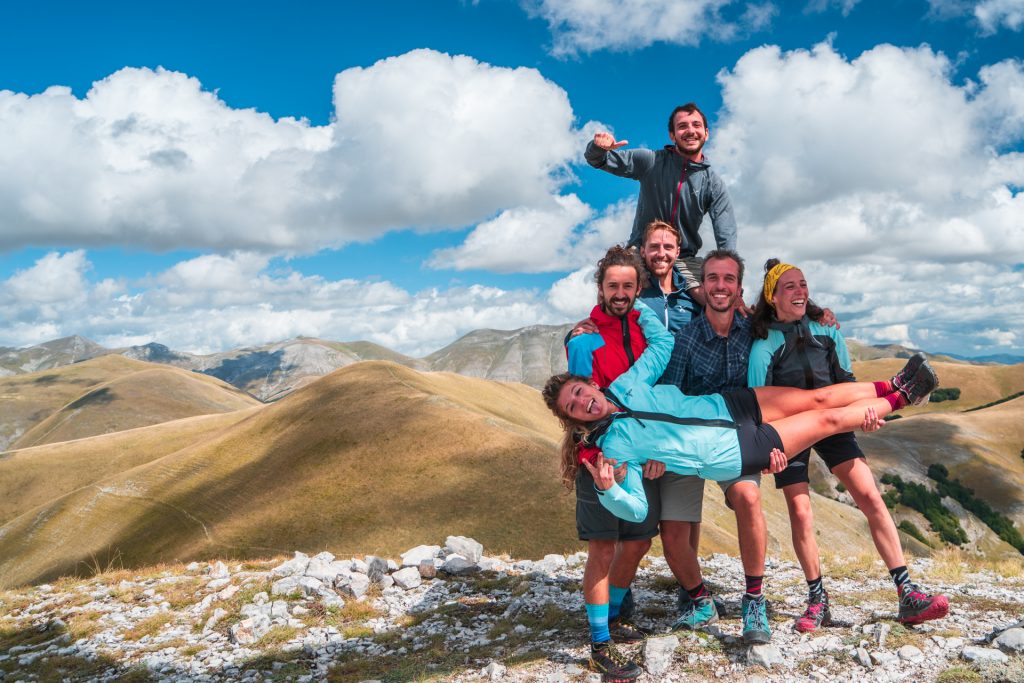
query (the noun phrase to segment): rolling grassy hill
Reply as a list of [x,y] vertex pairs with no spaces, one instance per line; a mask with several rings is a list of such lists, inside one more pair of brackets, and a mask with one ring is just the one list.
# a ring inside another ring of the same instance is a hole
[[0,448],[21,447],[79,438],[207,413],[232,411],[259,404],[256,400],[217,379],[173,368],[132,360],[116,355],[106,355],[89,360],[44,371],[0,378]]
[[198,415],[231,412],[260,404],[256,399],[215,378],[174,368],[147,364],[145,368],[114,379],[91,389],[31,428],[13,444],[13,448],[22,448],[120,431]]
[[[272,405],[224,415],[195,418],[88,439],[16,451],[0,461],[0,481],[8,481],[0,511],[0,583],[11,584],[41,580],[114,562],[128,566],[215,556],[249,557],[278,554],[297,548],[314,552],[326,548],[338,554],[397,553],[424,541],[453,533],[473,536],[489,547],[528,557],[580,549],[573,522],[574,497],[559,487],[556,462],[558,427],[532,388],[442,373],[420,373],[392,363],[368,361],[338,371]],[[852,507],[816,495],[816,518],[831,545],[853,555],[871,548],[863,517]],[[714,484],[707,486],[702,552],[736,552],[735,521]],[[765,505],[770,527],[769,551],[790,556],[789,527],[782,496],[766,484]],[[59,465],[60,477],[48,482],[43,474]]]

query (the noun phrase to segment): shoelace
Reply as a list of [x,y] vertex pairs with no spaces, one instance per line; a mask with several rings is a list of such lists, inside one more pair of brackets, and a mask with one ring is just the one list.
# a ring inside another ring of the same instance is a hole
[[902,598],[904,601],[913,602],[919,604],[927,603],[930,598],[931,597],[921,590],[915,583],[907,583]]
[[768,621],[767,620],[765,609],[765,604],[763,600],[758,600],[754,601],[750,601],[748,609],[748,620],[752,620],[755,625],[760,626]]

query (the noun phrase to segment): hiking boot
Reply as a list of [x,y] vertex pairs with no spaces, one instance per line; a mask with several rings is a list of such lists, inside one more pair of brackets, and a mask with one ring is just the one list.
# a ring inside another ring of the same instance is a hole
[[592,671],[602,674],[602,680],[608,683],[624,683],[637,679],[641,672],[640,667],[633,661],[624,655],[615,648],[611,641],[592,644],[589,664]]
[[617,618],[623,621],[629,621],[631,620],[635,610],[635,604],[632,589],[628,588],[624,596],[620,606]]
[[939,385],[939,380],[933,369],[927,361],[923,361],[911,379],[899,391],[907,400],[910,405],[921,405],[928,402],[929,396]]
[[909,383],[926,359],[923,353],[917,352],[910,357],[905,365],[897,374],[892,377],[890,381],[894,389],[898,391],[903,389]]
[[629,644],[643,641],[652,634],[652,631],[635,625],[621,618],[617,618],[614,620],[609,621],[609,631],[612,642],[619,644]]
[[[678,590],[677,607],[678,612],[681,614],[688,609],[688,605],[693,601],[689,594],[684,588],[680,587]],[[726,614],[725,604],[716,596],[712,596],[713,601],[717,612],[720,617]]]
[[808,601],[808,605],[802,616],[798,618],[795,624],[795,630],[799,632],[811,632],[816,630],[822,626],[827,626],[831,624],[831,619],[830,606],[827,592],[822,591],[820,598],[812,599]]
[[767,604],[763,595],[755,596],[744,594],[741,601],[743,629],[743,641],[748,644],[768,643],[771,638],[771,631],[767,616]]
[[930,595],[924,592],[915,584],[911,582],[906,582],[900,592],[898,622],[911,625],[919,624],[925,621],[941,618],[947,615],[949,607],[948,598],[943,595]]
[[715,603],[709,594],[698,598],[690,600],[681,611],[680,615],[672,625],[671,630],[695,630],[703,628],[717,621],[719,616]]

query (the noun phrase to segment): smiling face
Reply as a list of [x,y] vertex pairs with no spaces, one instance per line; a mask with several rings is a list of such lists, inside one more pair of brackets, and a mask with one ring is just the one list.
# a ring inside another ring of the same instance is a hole
[[558,408],[565,416],[580,422],[593,422],[599,420],[613,412],[613,408],[595,383],[572,380],[563,385],[558,395],[557,402]]
[[704,124],[702,115],[696,111],[692,112],[680,111],[674,115],[672,128],[669,134],[671,140],[681,154],[690,157],[698,156],[708,138],[708,131]]
[[739,296],[740,288],[739,264],[731,258],[714,258],[704,262],[702,284],[705,290],[707,307],[714,311],[725,312],[733,308]]
[[640,253],[652,275],[659,280],[672,270],[680,250],[678,240],[671,231],[662,229],[651,231],[641,248]]
[[607,268],[599,287],[599,302],[604,312],[615,317],[623,317],[631,310],[639,292],[639,276],[635,267],[629,266],[614,265]]
[[805,315],[809,293],[807,283],[802,272],[795,268],[785,272],[778,280],[773,297],[777,320],[784,322],[794,322],[801,319]]

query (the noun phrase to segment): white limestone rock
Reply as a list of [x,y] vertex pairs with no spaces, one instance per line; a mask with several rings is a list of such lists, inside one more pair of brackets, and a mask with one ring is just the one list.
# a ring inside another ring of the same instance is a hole
[[505,676],[507,669],[505,666],[497,662],[492,661],[485,667],[481,671],[481,677],[485,678],[491,681],[501,680]]
[[898,649],[897,654],[901,660],[916,663],[922,662],[924,659],[924,653],[918,648],[912,645],[906,645]]
[[483,556],[483,546],[473,539],[461,536],[447,536],[445,544],[445,550],[447,554],[456,554],[460,555],[475,565]]
[[211,569],[209,575],[211,579],[224,579],[230,577],[230,572],[225,564],[220,561],[218,561],[211,565],[210,564]]
[[774,666],[783,664],[785,660],[781,652],[774,646],[767,644],[757,644],[751,646],[747,652],[747,661],[752,665],[759,665],[769,669]]
[[649,673],[656,676],[668,672],[672,665],[675,651],[679,645],[679,638],[673,635],[650,638],[644,641],[643,650],[645,667]]
[[233,625],[230,630],[230,637],[232,642],[241,645],[251,645],[257,641],[270,630],[272,625],[270,618],[264,615],[258,615],[243,620]]
[[309,557],[303,553],[296,551],[294,557],[271,570],[272,576],[300,576],[304,574],[310,561]]
[[395,572],[391,577],[396,585],[404,590],[409,590],[418,587],[422,582],[422,578],[417,567],[407,567]]
[[364,574],[351,574],[345,581],[337,580],[334,586],[342,592],[356,598],[364,596],[368,590],[370,585],[370,578]]
[[417,566],[426,561],[433,561],[435,557],[439,554],[441,550],[440,546],[434,545],[420,545],[406,551],[401,556],[401,564],[403,567],[410,566]]
[[998,663],[1006,662],[1008,659],[1007,655],[997,649],[974,646],[966,646],[961,652],[961,657],[965,660],[970,662],[981,663],[991,662]]
[[993,642],[1003,651],[1010,654],[1019,654],[1024,653],[1024,628],[1016,627],[1005,630]]

